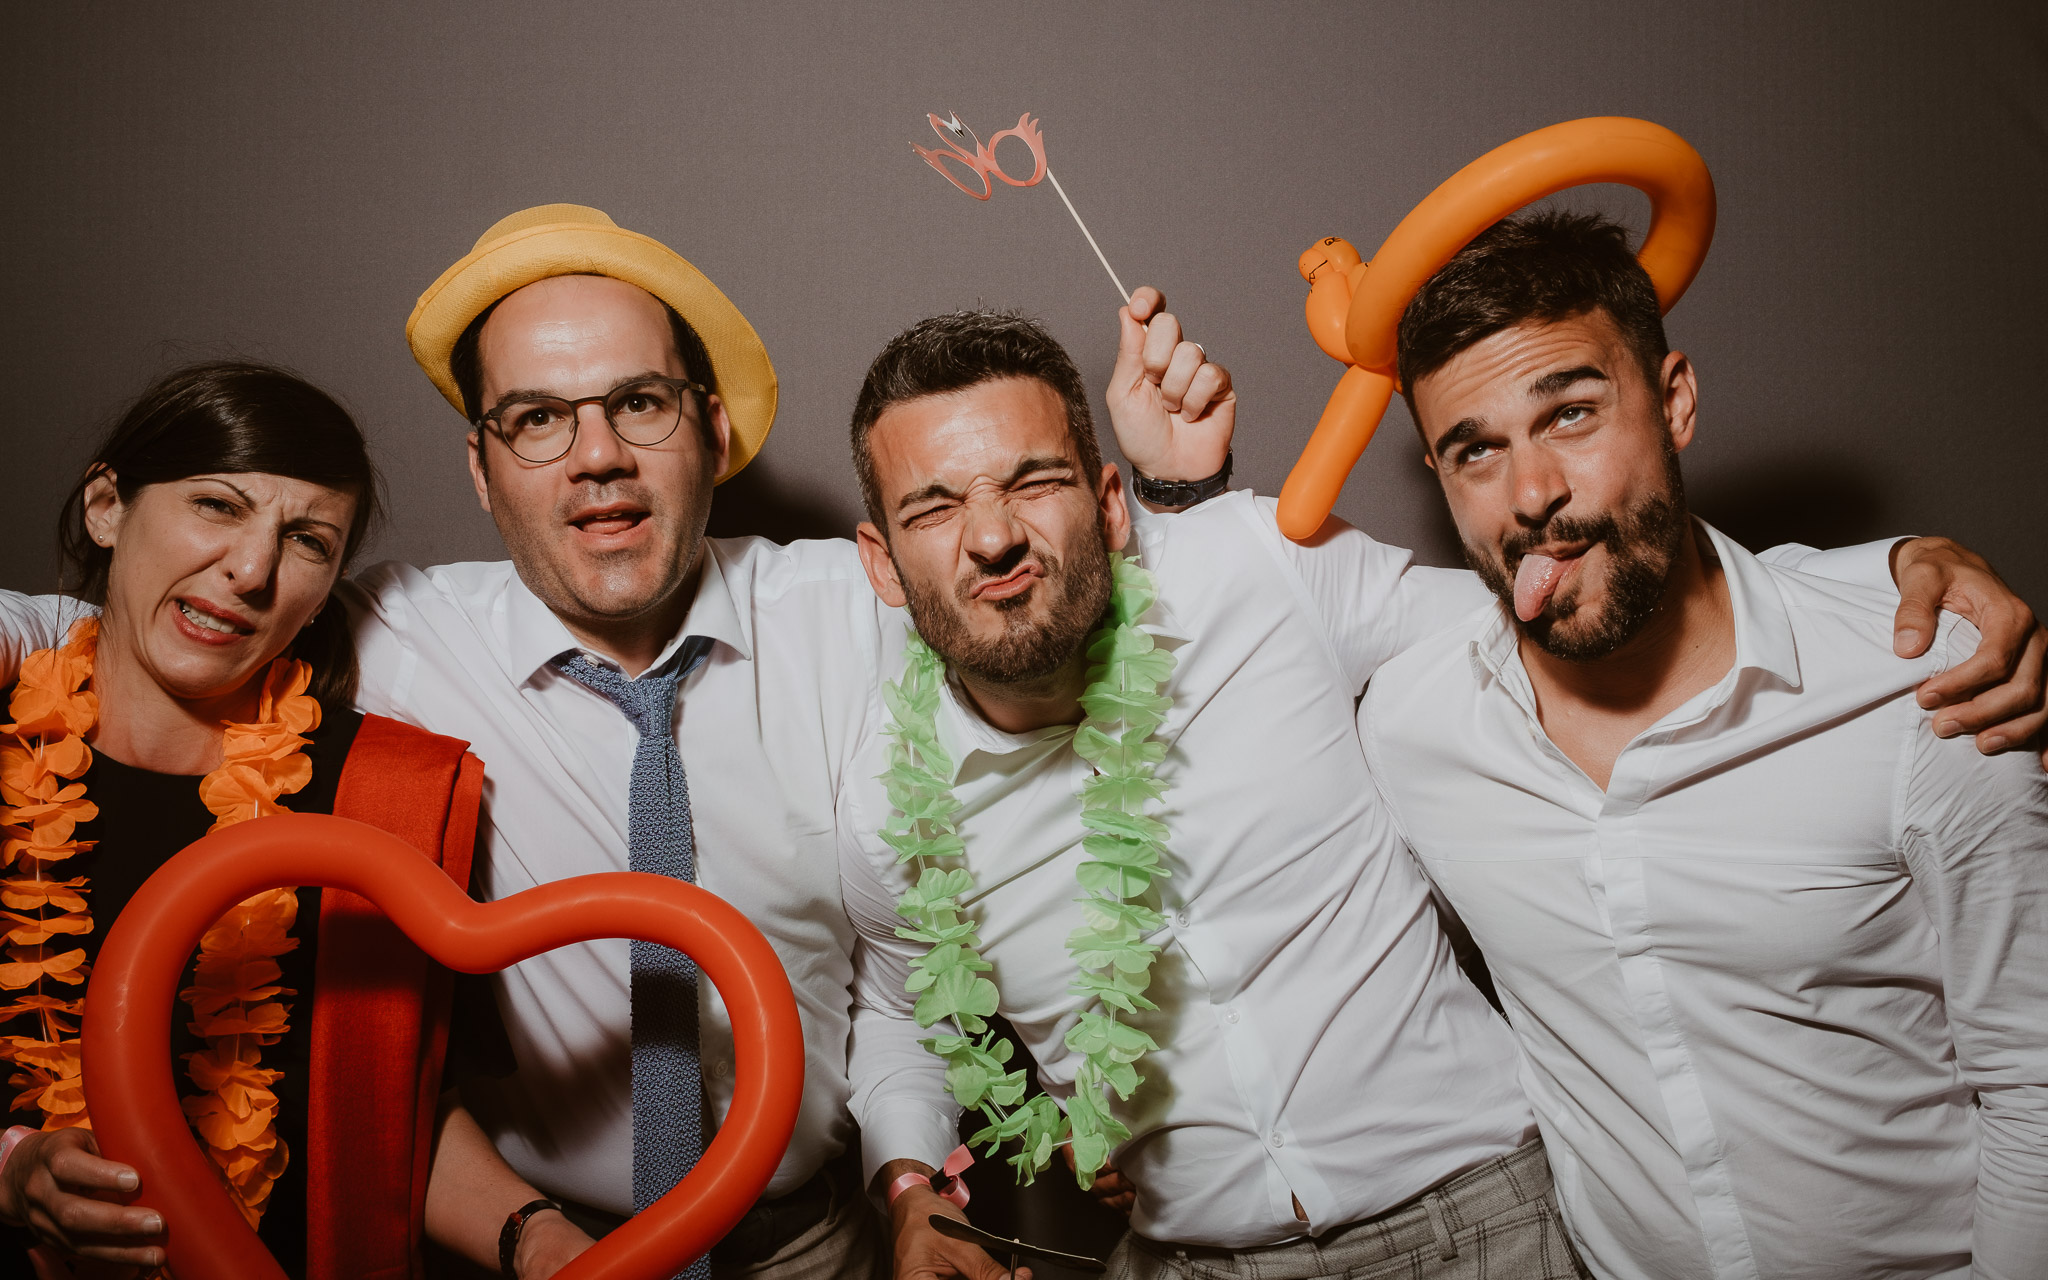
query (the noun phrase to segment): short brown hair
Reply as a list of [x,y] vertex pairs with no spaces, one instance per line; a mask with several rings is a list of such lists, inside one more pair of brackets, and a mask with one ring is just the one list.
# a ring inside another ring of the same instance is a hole
[[868,437],[877,419],[893,405],[1012,377],[1035,379],[1053,390],[1064,406],[1069,433],[1087,485],[1094,491],[1102,462],[1084,381],[1063,347],[1036,321],[1015,312],[964,310],[926,318],[894,337],[871,364],[857,399],[851,423],[851,443],[856,474],[869,518],[886,534],[887,526]]
[[1422,286],[1403,314],[1397,331],[1398,373],[1411,416],[1417,418],[1413,392],[1418,381],[1443,367],[1459,353],[1499,332],[1530,322],[1548,323],[1601,310],[1611,317],[1654,387],[1669,349],[1654,285],[1629,248],[1626,229],[1594,213],[1542,212],[1501,220],[1475,238]]

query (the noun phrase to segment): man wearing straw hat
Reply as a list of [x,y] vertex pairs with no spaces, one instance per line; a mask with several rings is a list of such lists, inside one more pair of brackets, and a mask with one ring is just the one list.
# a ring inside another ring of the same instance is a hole
[[[556,204],[507,216],[424,292],[406,328],[413,354],[470,426],[469,462],[479,500],[498,525],[511,561],[370,570],[354,588],[366,708],[462,733],[491,765],[477,889],[488,900],[578,873],[631,869],[693,880],[736,905],[768,935],[790,976],[807,1033],[806,1089],[796,1134],[764,1198],[714,1254],[719,1273],[866,1277],[884,1265],[870,1209],[842,1157],[852,1136],[846,1084],[851,934],[837,899],[832,810],[840,771],[864,728],[878,608],[844,544],[703,539],[713,488],[755,457],[776,415],[776,374],[755,330],[716,286],[674,251],[588,207]],[[555,1260],[607,1228],[650,1204],[689,1171],[733,1097],[733,1044],[722,1002],[682,956],[646,944],[611,941],[566,948],[527,961],[491,980],[516,1069],[464,1083],[469,1108],[513,1169],[552,1199],[507,1219],[507,1244]],[[501,1173],[478,1163],[478,1193],[512,1198]]]

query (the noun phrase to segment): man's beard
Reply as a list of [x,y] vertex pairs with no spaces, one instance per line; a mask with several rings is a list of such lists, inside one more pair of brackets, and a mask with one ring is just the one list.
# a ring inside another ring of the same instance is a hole
[[1500,561],[1469,542],[1462,546],[1467,563],[1514,615],[1514,582],[1521,560],[1533,548],[1552,543],[1587,543],[1587,553],[1595,543],[1605,545],[1610,561],[1604,602],[1597,618],[1577,617],[1578,584],[1557,591],[1533,620],[1516,622],[1521,632],[1550,655],[1567,661],[1588,662],[1608,657],[1634,638],[1662,604],[1670,571],[1691,528],[1674,452],[1667,456],[1667,492],[1650,494],[1617,515],[1610,512],[1582,519],[1555,516],[1537,529],[1519,531],[1502,540]]
[[[914,625],[922,639],[958,672],[995,685],[1021,685],[1049,677],[1080,653],[1108,606],[1113,585],[1108,552],[1099,526],[1090,523],[1083,546],[1067,546],[1065,558],[1039,553],[1045,576],[1030,591],[992,605],[1005,624],[1001,635],[983,639],[972,634],[966,620],[968,610],[981,607],[968,594],[980,579],[1007,576],[1030,551],[1024,547],[956,583],[950,591],[923,592],[905,576],[899,576]],[[1041,624],[1030,621],[1028,605],[1045,592],[1053,593],[1049,614]]]

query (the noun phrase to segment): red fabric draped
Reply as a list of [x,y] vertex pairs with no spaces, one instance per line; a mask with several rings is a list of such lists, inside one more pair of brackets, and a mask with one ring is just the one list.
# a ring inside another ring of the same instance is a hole
[[[423,1275],[424,1208],[429,1156],[447,1032],[450,974],[428,960],[384,915],[361,896],[328,889],[321,896],[310,1049],[307,1150],[293,1153],[307,1171],[307,1280],[416,1280]],[[484,770],[464,743],[381,717],[365,716],[342,772],[333,813],[391,832],[436,860],[454,881],[467,885]]]

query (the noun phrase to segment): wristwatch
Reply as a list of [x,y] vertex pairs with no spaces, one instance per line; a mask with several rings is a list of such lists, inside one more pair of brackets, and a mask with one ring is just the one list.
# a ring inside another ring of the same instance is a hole
[[518,1244],[525,1224],[532,1217],[545,1210],[561,1211],[561,1205],[549,1199],[543,1198],[529,1202],[512,1212],[501,1229],[498,1243],[501,1273],[505,1280],[519,1280],[514,1262]]
[[1163,481],[1144,475],[1133,468],[1133,490],[1140,500],[1151,505],[1167,507],[1183,507],[1195,505],[1225,492],[1232,472],[1233,454],[1227,453],[1221,469],[1212,476],[1196,481]]

